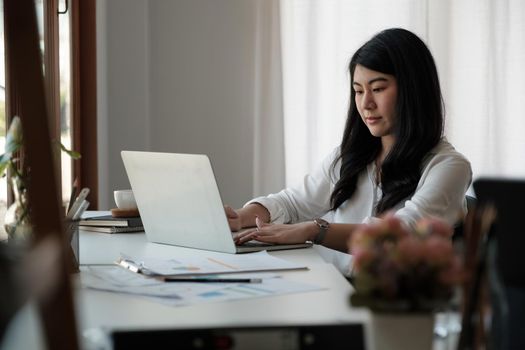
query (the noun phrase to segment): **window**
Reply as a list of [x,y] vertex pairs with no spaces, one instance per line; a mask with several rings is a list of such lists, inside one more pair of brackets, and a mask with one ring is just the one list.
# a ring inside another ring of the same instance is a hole
[[[52,139],[56,141],[60,160],[61,193],[63,202],[69,201],[73,179],[77,178],[80,186],[91,187],[90,209],[96,209],[97,204],[96,155],[96,91],[92,81],[95,74],[95,50],[91,49],[95,44],[95,0],[35,0],[35,4],[43,62],[48,109],[52,122],[50,126]],[[8,60],[5,55],[3,0],[0,0],[1,13],[0,40],[0,154],[3,153],[7,126],[11,117],[18,114],[15,88],[10,89]],[[3,221],[6,209],[11,200],[6,177],[0,179],[0,240],[6,238]],[[58,150],[58,140],[66,147],[81,152],[83,159],[73,162],[67,154]],[[89,75],[90,81],[88,85],[81,79]],[[83,40],[88,43],[86,50]]]
[[[69,10],[67,0],[59,0],[58,31],[59,38],[58,42],[59,74],[59,103],[60,125],[60,140],[67,149],[73,149],[72,122],[71,98],[72,94],[71,89],[71,47],[70,43],[71,19]],[[71,191],[73,171],[71,160],[65,152],[61,152],[61,168],[62,190],[62,199],[66,204],[69,199]]]

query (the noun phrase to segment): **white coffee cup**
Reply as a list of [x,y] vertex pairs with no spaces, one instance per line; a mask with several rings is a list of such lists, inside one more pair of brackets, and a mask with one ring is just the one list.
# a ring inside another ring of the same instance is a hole
[[132,210],[137,209],[137,206],[132,190],[128,189],[130,190],[115,190],[114,193],[114,199],[116,204],[119,209],[126,210]]

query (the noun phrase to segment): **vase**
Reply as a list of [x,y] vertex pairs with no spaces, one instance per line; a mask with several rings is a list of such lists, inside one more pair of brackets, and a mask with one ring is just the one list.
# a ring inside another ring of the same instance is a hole
[[371,312],[370,327],[370,348],[378,350],[384,349],[397,350],[409,350],[413,349],[422,350],[426,349],[431,350],[433,345],[434,314],[430,312],[426,313],[391,313]]

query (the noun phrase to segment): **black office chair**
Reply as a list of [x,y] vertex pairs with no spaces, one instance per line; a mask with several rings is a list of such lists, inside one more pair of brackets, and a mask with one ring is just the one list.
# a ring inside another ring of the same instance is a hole
[[[525,321],[525,269],[522,260],[522,250],[525,245],[525,239],[522,218],[525,208],[522,198],[525,197],[525,179],[517,179],[485,178],[474,181],[473,187],[477,196],[478,208],[474,208],[472,219],[477,223],[468,229],[478,227],[474,231],[481,231],[481,219],[492,216],[482,209],[485,203],[491,203],[496,210],[495,220],[479,243],[479,247],[476,258],[476,264],[472,279],[478,285],[473,284],[469,293],[470,299],[463,317],[462,333],[459,340],[458,349],[472,349],[477,328],[486,326],[472,317],[481,308],[480,304],[482,281],[486,279],[489,290],[491,310],[491,326],[486,340],[488,349],[525,349],[525,333],[522,328]],[[467,240],[477,235],[467,234],[465,229],[463,240]]]

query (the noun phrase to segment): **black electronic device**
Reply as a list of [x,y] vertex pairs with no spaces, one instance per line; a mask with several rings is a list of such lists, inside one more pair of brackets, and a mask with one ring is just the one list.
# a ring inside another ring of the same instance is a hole
[[264,349],[285,350],[328,349],[365,350],[364,326],[358,323],[353,324],[321,325],[287,326],[278,327],[272,326],[228,328],[214,328],[146,331],[116,331],[111,334],[114,349],[166,349],[233,350]]

